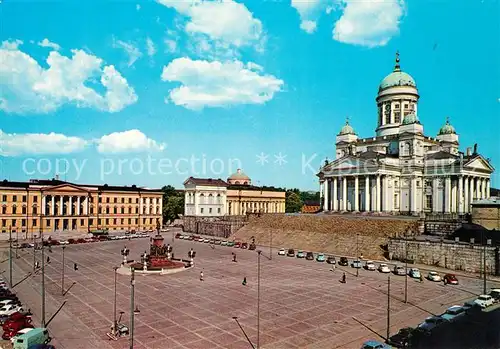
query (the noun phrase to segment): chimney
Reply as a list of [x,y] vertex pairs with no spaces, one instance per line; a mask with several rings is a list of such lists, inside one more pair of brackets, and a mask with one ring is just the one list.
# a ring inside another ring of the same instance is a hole
[[466,151],[466,155],[469,156],[471,156],[471,148],[469,147],[467,147]]
[[476,155],[477,153],[477,143],[475,143],[474,146],[473,150],[473,154]]

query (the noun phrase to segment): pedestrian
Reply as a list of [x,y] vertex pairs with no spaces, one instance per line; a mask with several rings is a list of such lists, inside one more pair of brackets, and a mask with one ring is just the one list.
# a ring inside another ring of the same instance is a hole
[[330,271],[333,271],[331,272],[335,271],[335,264],[332,264]]
[[204,281],[204,276],[203,271],[200,271],[200,281]]
[[237,254],[233,253],[233,262],[237,262],[236,255]]
[[346,273],[344,272],[342,277],[342,281],[340,282],[345,283],[346,283]]
[[245,286],[247,285],[247,280],[245,276],[242,282],[242,285]]
[[420,274],[420,283],[422,283],[424,281],[423,276],[424,275]]
[[35,267],[36,269],[40,268],[40,265],[38,261],[35,263]]
[[50,257],[47,257],[46,263],[49,264],[50,264]]

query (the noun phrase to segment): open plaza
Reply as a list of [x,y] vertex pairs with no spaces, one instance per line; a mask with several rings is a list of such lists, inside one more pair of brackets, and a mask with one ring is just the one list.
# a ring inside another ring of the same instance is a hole
[[[408,279],[408,302],[404,303],[405,293],[405,276],[390,275],[390,297],[387,296],[388,274],[361,269],[357,278],[355,269],[348,267],[338,267],[332,272],[329,264],[277,255],[275,248],[270,259],[270,247],[263,247],[260,259],[260,298],[258,293],[259,275],[258,252],[173,238],[177,230],[173,229],[163,234],[166,243],[172,244],[176,258],[187,258],[189,249],[193,248],[196,252],[194,267],[171,275],[135,275],[134,320],[134,349],[250,348],[251,344],[263,348],[308,348],[312,349],[359,348],[364,341],[385,336],[387,331],[388,297],[390,301],[390,333],[394,334],[402,327],[415,326],[432,314],[441,314],[446,308],[455,304],[460,305],[482,293],[483,281],[475,276],[459,276],[460,284],[454,286],[431,282]],[[113,324],[115,269],[122,261],[121,250],[126,246],[130,251],[129,259],[140,260],[140,255],[149,250],[150,239],[138,239],[76,244],[65,246],[64,292],[62,288],[62,246],[53,246],[50,253],[46,248],[45,255],[51,262],[45,265],[45,319],[56,349],[130,348],[129,336],[111,340],[107,335]],[[41,317],[41,276],[39,272],[28,277],[33,270],[33,249],[21,249],[13,264],[13,277],[14,289],[27,308],[31,308],[35,323],[39,324]],[[131,277],[116,273],[116,312],[119,322],[129,326],[131,305]],[[2,264],[3,277],[7,280],[9,273],[8,262]],[[498,287],[500,283],[488,281],[488,288]],[[346,283],[338,282],[346,272]],[[36,251],[36,260],[41,261],[40,251]],[[232,262],[234,252],[237,262]],[[78,271],[72,268],[76,262]],[[246,277],[247,285],[241,284]],[[203,271],[203,282],[199,277]]]

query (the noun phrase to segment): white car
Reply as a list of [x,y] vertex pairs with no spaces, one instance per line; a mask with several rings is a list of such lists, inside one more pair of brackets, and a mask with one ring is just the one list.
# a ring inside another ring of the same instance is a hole
[[278,255],[282,256],[286,255],[286,252],[284,248],[282,248],[278,251]]
[[206,238],[202,241],[205,243],[209,243],[210,241],[210,239],[208,238]]
[[205,238],[201,237],[197,239],[198,242],[202,242],[205,240],[203,239]]
[[428,273],[427,279],[431,281],[438,282],[442,281],[442,279],[440,275],[436,272],[432,271]]
[[12,304],[17,303],[12,299],[7,299],[0,301],[0,307],[2,307],[9,304]]
[[482,308],[485,308],[494,304],[494,298],[489,295],[481,295],[473,302]]
[[17,312],[23,312],[23,308],[21,306],[10,304],[6,304],[8,305],[3,306],[0,309],[0,316],[4,315],[9,316],[14,313]]
[[63,245],[69,245],[69,242],[66,240],[62,240],[58,242],[60,243],[58,244]]
[[24,334],[29,332],[30,331],[34,329],[32,328],[24,328],[20,330],[11,338],[10,339],[11,343],[14,343],[18,337]]
[[376,267],[373,261],[367,260],[369,261],[366,261],[365,265],[365,269],[371,271],[375,271],[376,269]]
[[408,275],[412,278],[420,279],[421,275],[420,270],[417,268],[411,268],[409,271]]
[[390,273],[390,268],[386,265],[388,264],[382,263],[379,266],[378,271],[382,273]]

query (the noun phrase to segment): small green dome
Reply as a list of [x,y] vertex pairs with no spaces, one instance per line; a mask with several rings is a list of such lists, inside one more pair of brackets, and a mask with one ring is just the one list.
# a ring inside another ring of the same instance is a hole
[[438,135],[455,134],[456,134],[455,128],[449,123],[449,119],[447,118],[445,125],[443,125],[440,129],[438,133]]
[[356,135],[355,131],[352,126],[351,127],[348,120],[346,120],[346,123],[342,128],[339,134],[339,136],[344,135]]
[[402,86],[411,86],[416,88],[416,83],[412,76],[402,71],[401,72],[399,54],[397,51],[396,56],[396,63],[393,72],[386,76],[382,81],[379,86],[379,92],[383,90],[391,87]]
[[403,117],[404,118],[402,122],[403,125],[407,125],[416,123],[420,123],[418,118],[417,115],[413,112],[410,113]]

